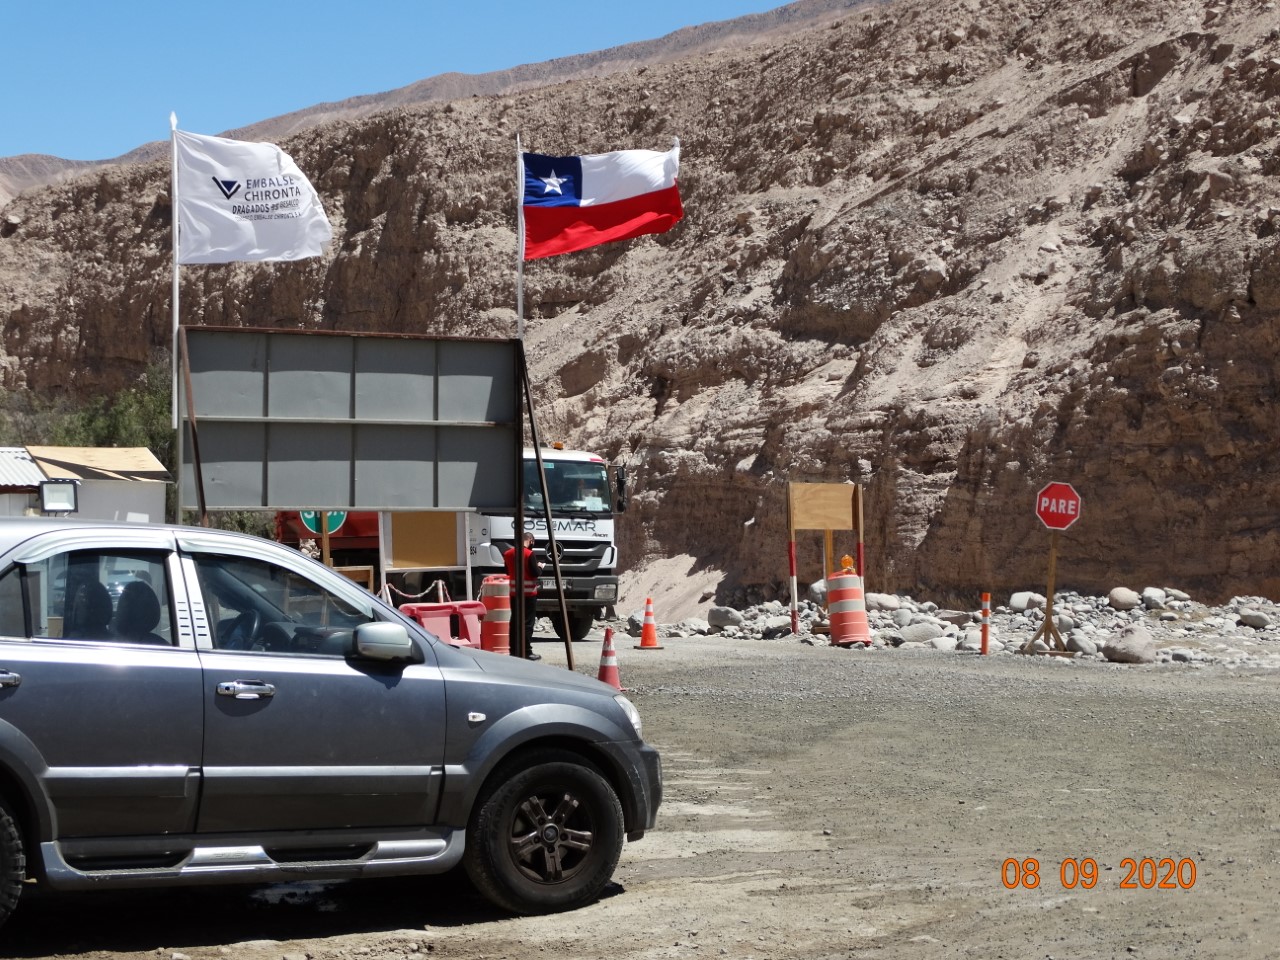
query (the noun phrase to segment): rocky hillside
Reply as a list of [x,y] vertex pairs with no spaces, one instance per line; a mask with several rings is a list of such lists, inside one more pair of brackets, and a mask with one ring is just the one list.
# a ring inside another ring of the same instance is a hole
[[[630,562],[688,554],[693,572],[719,571],[719,600],[740,603],[778,596],[786,587],[786,480],[866,484],[868,589],[961,598],[1043,584],[1049,538],[1032,513],[1033,494],[1049,479],[1071,481],[1084,498],[1083,518],[1060,538],[1058,585],[1098,594],[1120,583],[1179,586],[1211,602],[1240,594],[1280,596],[1277,320],[1280,315],[1280,17],[1273,2],[1180,0],[893,0],[784,37],[527,91],[390,110],[364,119],[323,124],[281,141],[321,191],[337,235],[328,257],[299,263],[182,268],[183,322],[507,336],[515,330],[514,137],[544,153],[681,145],[686,220],[668,234],[527,265],[525,303],[542,433],[629,463],[636,492],[622,532]],[[0,211],[0,382],[5,388],[89,394],[117,389],[169,344],[169,169],[164,161],[113,169],[22,196]],[[800,535],[801,581],[820,577],[820,533]]]

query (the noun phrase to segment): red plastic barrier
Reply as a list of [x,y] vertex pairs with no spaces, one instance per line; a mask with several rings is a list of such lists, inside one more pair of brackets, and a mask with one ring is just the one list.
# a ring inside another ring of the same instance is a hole
[[486,611],[485,605],[477,601],[454,601],[442,603],[414,603],[401,605],[399,609],[441,639],[455,646],[481,648],[483,644],[481,623]]

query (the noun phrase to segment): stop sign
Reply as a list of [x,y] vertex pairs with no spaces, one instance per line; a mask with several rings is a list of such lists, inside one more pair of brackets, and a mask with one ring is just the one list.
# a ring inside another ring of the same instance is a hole
[[1071,526],[1080,516],[1082,502],[1079,495],[1069,483],[1051,482],[1041,489],[1037,495],[1035,510],[1037,516],[1048,529],[1055,530],[1064,530]]

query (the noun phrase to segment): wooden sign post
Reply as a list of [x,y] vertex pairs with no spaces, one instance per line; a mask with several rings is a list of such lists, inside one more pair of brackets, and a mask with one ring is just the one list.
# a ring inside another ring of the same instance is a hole
[[1051,482],[1037,493],[1035,511],[1037,516],[1051,532],[1045,614],[1044,620],[1034,636],[1018,652],[1035,654],[1034,643],[1042,639],[1050,648],[1047,652],[1054,655],[1065,655],[1069,653],[1056,625],[1053,604],[1054,600],[1059,532],[1071,526],[1080,516],[1082,502],[1079,495],[1069,483]]
[[862,488],[861,484],[810,483],[788,482],[789,539],[788,544],[791,596],[791,617],[793,634],[799,632],[796,538],[796,530],[801,529],[824,530],[824,576],[828,576],[835,571],[833,530],[852,530],[856,531],[857,574],[864,577],[863,514]]

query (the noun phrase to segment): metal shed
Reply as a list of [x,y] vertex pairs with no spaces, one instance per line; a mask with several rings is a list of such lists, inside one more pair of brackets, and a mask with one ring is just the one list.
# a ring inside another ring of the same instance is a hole
[[146,448],[27,446],[26,450],[45,479],[71,479],[80,481],[78,518],[86,519],[147,522],[164,522],[166,518],[166,491],[172,477],[159,460]]

